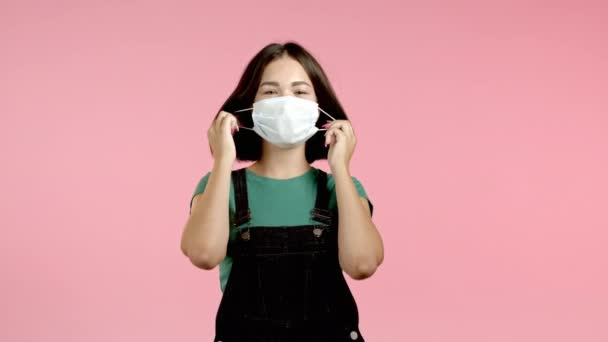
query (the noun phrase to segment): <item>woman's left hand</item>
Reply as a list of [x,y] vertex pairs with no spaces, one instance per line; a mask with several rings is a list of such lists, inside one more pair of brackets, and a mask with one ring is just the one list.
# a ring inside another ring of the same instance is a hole
[[334,120],[322,126],[328,129],[325,134],[325,142],[326,146],[329,145],[328,158],[328,162],[331,169],[333,170],[337,167],[348,167],[356,145],[356,138],[352,127],[349,120]]

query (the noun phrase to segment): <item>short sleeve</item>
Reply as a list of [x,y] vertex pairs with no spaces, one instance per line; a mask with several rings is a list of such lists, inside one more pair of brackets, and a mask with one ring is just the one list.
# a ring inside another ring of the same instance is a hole
[[[328,174],[328,189],[330,192],[329,208],[333,210],[337,208],[337,196],[335,186],[335,181],[332,174]],[[351,177],[360,197],[367,199],[370,209],[371,213],[373,217],[373,211],[374,207],[364,187],[360,181],[356,177],[352,176]]]
[[205,190],[210,174],[210,172],[209,172],[201,178],[196,186],[194,191],[191,197],[190,204],[189,209],[190,207],[190,214],[193,200],[195,196],[201,193]]

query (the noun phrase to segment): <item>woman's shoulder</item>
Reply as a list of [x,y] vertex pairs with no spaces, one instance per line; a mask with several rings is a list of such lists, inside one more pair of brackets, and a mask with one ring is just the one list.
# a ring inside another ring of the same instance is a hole
[[[329,203],[330,208],[337,208],[336,180],[333,174],[328,173],[327,182],[328,189],[330,192],[330,205]],[[373,206],[372,202],[369,197],[367,192],[361,181],[355,176],[351,175],[351,178],[359,196],[360,197],[366,199],[369,204],[371,212],[373,213]]]

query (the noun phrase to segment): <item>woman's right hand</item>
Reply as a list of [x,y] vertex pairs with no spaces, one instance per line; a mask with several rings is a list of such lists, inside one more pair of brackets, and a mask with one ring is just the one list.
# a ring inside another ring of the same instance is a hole
[[209,128],[207,133],[211,151],[215,161],[224,161],[232,163],[236,158],[236,149],[232,134],[239,130],[236,117],[231,113],[224,111],[220,111],[220,112]]

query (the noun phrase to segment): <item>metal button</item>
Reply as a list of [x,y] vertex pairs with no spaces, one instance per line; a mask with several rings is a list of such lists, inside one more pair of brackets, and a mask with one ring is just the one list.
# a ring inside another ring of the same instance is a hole
[[350,338],[353,340],[357,340],[358,336],[358,335],[357,331],[354,331],[354,330],[350,332]]
[[250,233],[248,229],[247,231],[246,231],[242,233],[241,234],[241,238],[244,240],[249,240],[250,238]]
[[323,230],[319,228],[314,228],[313,230],[313,234],[317,237],[321,236]]

